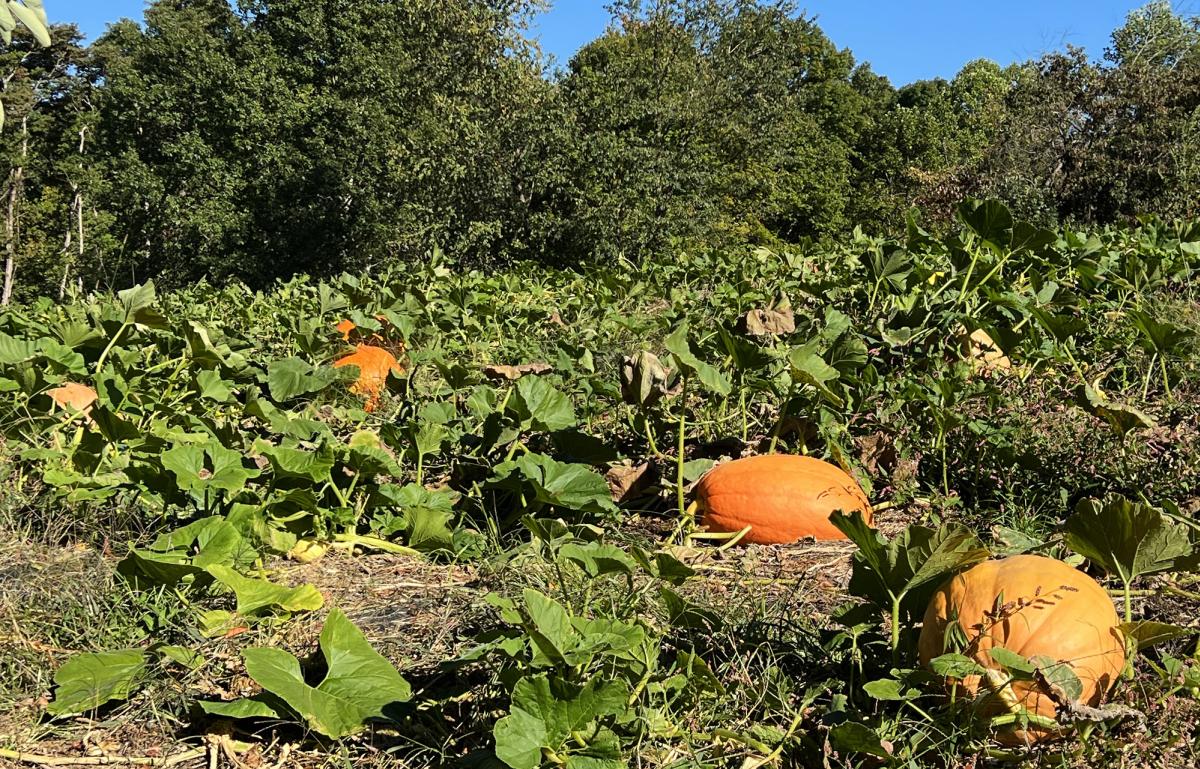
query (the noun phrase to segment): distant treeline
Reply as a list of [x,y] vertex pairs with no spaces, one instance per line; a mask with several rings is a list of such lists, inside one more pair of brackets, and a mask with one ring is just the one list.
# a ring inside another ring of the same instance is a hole
[[[1156,2],[1130,15],[1098,62],[1073,48],[1008,68],[976,60],[955,76],[895,87],[832,41],[791,3],[762,0],[618,0],[609,29],[561,68],[550,70],[527,31],[538,0],[241,0],[176,0],[150,3],[143,24],[120,22],[88,47],[71,25],[54,27],[54,46],[43,50],[20,36],[0,51],[6,123],[0,136],[0,172],[4,180],[4,254],[15,298],[58,293],[67,285],[114,286],[153,277],[166,285],[238,277],[254,285],[299,272],[326,274],[418,259],[437,246],[464,264],[493,265],[530,258],[561,266],[624,258],[633,263],[678,249],[835,237],[857,226],[878,232],[899,228],[912,205],[935,227],[964,197],[997,197],[1032,221],[1108,223],[1151,211],[1167,217],[1200,215],[1200,23]],[[913,40],[913,56],[929,43]]]

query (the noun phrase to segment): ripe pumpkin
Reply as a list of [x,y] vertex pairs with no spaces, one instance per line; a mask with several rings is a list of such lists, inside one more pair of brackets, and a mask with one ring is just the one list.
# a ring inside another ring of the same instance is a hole
[[760,455],[737,460],[717,466],[702,478],[696,488],[696,500],[705,529],[716,532],[738,532],[747,526],[751,527],[742,542],[765,544],[791,543],[807,537],[823,540],[846,539],[845,535],[829,521],[830,514],[838,510],[849,513],[859,509],[870,524],[872,515],[869,501],[853,478],[836,466],[812,457],[788,455]]
[[63,408],[70,408],[83,413],[90,420],[90,413],[94,404],[98,398],[96,391],[92,388],[86,385],[68,382],[58,387],[50,389],[47,393],[56,405]]
[[[352,321],[348,319],[343,319],[336,324],[335,329],[341,334],[344,341],[350,341],[352,334],[360,328]],[[386,325],[388,323],[386,315],[381,314],[376,314],[375,319]],[[383,337],[378,333],[371,333],[368,339],[378,341],[383,341]]]
[[[1125,645],[1119,629],[1120,621],[1109,594],[1089,576],[1059,560],[1035,555],[1019,555],[980,563],[955,576],[937,590],[927,609],[919,639],[919,654],[922,665],[950,650],[946,648],[947,628],[955,617],[968,642],[962,653],[991,671],[1001,668],[991,657],[988,650],[999,646],[1028,658],[1042,655],[1069,665],[1083,686],[1081,704],[1097,707],[1125,666]],[[983,703],[983,715],[992,716],[1009,712],[1017,704],[1035,714],[1053,719],[1058,708],[1048,689],[1036,681],[1012,681],[1010,690]],[[1032,724],[1025,728],[1017,726],[996,735],[1000,741],[1014,746],[1059,737],[1058,731]],[[984,686],[980,676],[969,676],[959,681],[948,682],[973,696]]]
[[344,341],[348,341],[352,332],[357,329],[357,325],[348,319],[344,319],[337,324],[336,323],[335,329],[341,334]]
[[333,367],[355,366],[359,368],[359,376],[349,389],[354,393],[367,397],[365,409],[369,412],[377,408],[389,373],[393,371],[398,375],[403,375],[403,369],[391,352],[379,347],[363,344],[358,344],[355,352],[334,362]]

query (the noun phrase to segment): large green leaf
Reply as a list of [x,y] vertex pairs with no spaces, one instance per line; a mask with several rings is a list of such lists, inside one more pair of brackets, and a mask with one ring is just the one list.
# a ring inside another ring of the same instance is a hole
[[[363,634],[337,609],[333,609],[327,619],[318,643],[325,659],[327,672],[321,683],[314,687],[306,683],[298,659],[282,649],[252,646],[243,652],[247,674],[268,692],[277,697],[310,728],[328,737],[337,739],[361,731],[369,720],[383,717],[384,708],[392,704],[407,701],[411,695],[411,687],[389,661],[373,649]],[[242,706],[227,703],[203,703],[206,709],[247,717],[266,717],[269,709],[260,705]]]
[[793,381],[814,387],[820,395],[835,405],[842,405],[843,399],[829,386],[839,380],[840,374],[838,370],[828,364],[817,351],[818,340],[813,340],[803,346],[792,350],[788,358]]
[[47,707],[47,712],[54,716],[74,715],[89,712],[110,701],[127,699],[136,680],[144,672],[146,661],[144,652],[138,649],[127,649],[121,651],[79,654],[71,658],[55,672],[54,679],[57,686],[54,699]]
[[680,326],[664,341],[664,345],[674,358],[679,370],[697,379],[705,389],[723,396],[728,395],[732,389],[730,381],[721,371],[700,359],[692,350],[688,338],[688,328],[686,324]]
[[972,531],[958,524],[948,524],[935,529],[912,524],[890,540],[868,526],[861,513],[857,510],[851,515],[836,511],[829,519],[860,548],[853,558],[851,590],[883,606],[889,606],[892,599],[912,594],[916,590],[989,557],[989,552]]
[[1187,328],[1172,323],[1157,320],[1148,313],[1143,311],[1133,310],[1128,313],[1134,328],[1138,330],[1149,349],[1160,354],[1168,354],[1175,353],[1181,344],[1194,336],[1194,332]]
[[258,440],[253,448],[268,459],[276,478],[301,478],[314,482],[320,482],[328,479],[335,463],[332,449],[325,443],[316,452],[303,449],[272,445]]
[[534,665],[563,663],[566,654],[574,650],[580,640],[573,628],[570,615],[562,605],[534,589],[526,588],[523,592],[526,608],[532,624],[531,635],[536,651]]
[[1012,243],[1014,220],[1009,210],[1002,202],[995,200],[980,201],[974,200],[960,204],[958,212],[963,222],[982,239],[990,242],[999,247],[1007,247]]
[[260,476],[260,470],[248,469],[243,466],[241,453],[223,447],[218,444],[211,443],[203,447],[190,444],[178,444],[161,453],[161,460],[164,467],[176,477],[179,488],[186,491],[202,491],[206,489],[226,490],[232,496],[244,489],[248,480]]
[[509,408],[520,422],[522,429],[550,432],[575,426],[576,422],[573,406],[569,398],[542,377],[523,377],[517,381],[514,392],[509,402]]
[[[546,675],[522,678],[513,689],[510,714],[499,720],[494,728],[497,757],[513,769],[536,769],[542,765],[543,750],[558,755],[562,754],[573,733],[581,732],[598,719],[623,713],[627,709],[628,685],[622,680],[602,681],[597,677],[576,691],[564,691],[565,686],[554,686]],[[619,755],[610,749],[594,758],[600,762],[580,761],[575,765],[598,767],[621,766]]]
[[1087,499],[1079,501],[1074,513],[1066,522],[1066,545],[1127,584],[1140,575],[1179,568],[1196,555],[1186,526],[1172,521],[1154,508],[1114,495],[1103,500]]
[[214,564],[207,567],[207,571],[214,579],[234,592],[237,604],[237,612],[242,615],[251,616],[268,609],[289,612],[318,610],[323,604],[323,598],[319,591],[311,584],[303,584],[292,589],[266,580],[244,576],[228,566]]
[[322,390],[342,375],[335,369],[314,369],[309,363],[298,357],[291,357],[272,362],[268,367],[267,382],[272,399],[278,402],[284,402],[300,396],[318,392]]
[[[618,511],[611,499],[611,491],[603,477],[587,465],[559,462],[547,456],[533,453],[526,453],[517,459],[497,466],[494,471],[496,485],[511,487],[515,484],[524,491],[531,491],[533,499],[526,500],[563,509],[599,515],[613,515]],[[514,484],[518,479],[526,482]]]

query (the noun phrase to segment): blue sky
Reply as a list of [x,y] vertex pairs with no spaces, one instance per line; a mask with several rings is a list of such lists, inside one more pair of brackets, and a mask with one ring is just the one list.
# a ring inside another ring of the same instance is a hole
[[[964,63],[976,58],[989,58],[1004,64],[1028,59],[1069,44],[1085,47],[1094,58],[1101,56],[1110,32],[1121,24],[1129,11],[1144,4],[1137,0],[1009,0],[1003,3],[977,3],[960,0],[812,0],[802,5],[839,47],[849,47],[860,61],[867,60],[878,73],[888,76],[896,86],[922,78],[953,76]],[[554,54],[563,65],[581,45],[602,33],[608,21],[604,0],[554,0],[552,10],[538,19],[535,25],[545,51]],[[142,18],[143,0],[45,0],[52,21],[76,22],[91,37],[103,31],[107,23],[122,17]],[[1177,0],[1176,8],[1187,13],[1200,13],[1200,0]]]

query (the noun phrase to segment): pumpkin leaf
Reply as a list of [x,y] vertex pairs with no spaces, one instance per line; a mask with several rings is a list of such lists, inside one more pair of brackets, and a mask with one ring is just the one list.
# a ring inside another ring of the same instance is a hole
[[1119,629],[1126,638],[1131,640],[1136,644],[1136,648],[1140,651],[1158,644],[1185,637],[1196,635],[1200,630],[1164,623],[1146,620],[1120,624]]
[[874,699],[884,701],[904,701],[914,699],[921,694],[919,690],[904,686],[903,682],[893,679],[880,679],[863,684],[863,690]]
[[[543,750],[560,755],[573,734],[582,732],[597,719],[626,711],[629,692],[626,681],[595,678],[576,690],[558,680],[552,681],[544,675],[521,678],[513,689],[511,713],[497,722],[493,732],[496,743],[496,756],[512,769],[537,769],[543,764]],[[576,753],[580,758],[577,765],[591,769],[615,769],[621,766],[619,742],[607,739],[598,740],[592,739],[585,750]],[[568,765],[575,763],[568,759]]]
[[974,533],[965,527],[957,524],[945,525],[936,530],[912,524],[891,540],[886,539],[867,524],[859,510],[849,515],[839,511],[830,516],[830,521],[860,548],[854,555],[850,590],[885,607],[890,607],[892,600],[900,600],[913,591],[989,557],[989,553]]
[[617,546],[594,542],[584,544],[568,543],[558,550],[559,556],[576,564],[591,578],[613,573],[632,574],[636,565],[635,559]]
[[1000,247],[1007,247],[1012,243],[1013,237],[1014,219],[1007,206],[997,200],[968,200],[959,205],[958,214],[965,225],[982,239]]
[[311,584],[305,584],[294,588],[290,588],[264,580],[244,576],[228,566],[214,564],[207,568],[208,573],[218,582],[233,591],[236,597],[238,614],[249,616],[259,613],[267,609],[280,610],[289,612],[318,610],[323,604],[323,598],[318,590]]
[[1158,321],[1149,314],[1138,310],[1131,310],[1128,314],[1134,327],[1145,341],[1150,351],[1162,354],[1174,353],[1182,343],[1192,338],[1195,334],[1190,329],[1167,322]]
[[[265,690],[279,699],[310,728],[334,740],[361,731],[369,720],[383,717],[383,709],[394,703],[407,701],[411,695],[411,687],[388,660],[372,648],[362,633],[337,609],[332,609],[320,635],[319,646],[326,662],[327,674],[315,688],[306,682],[298,659],[282,649],[252,646],[243,652],[247,674]],[[270,717],[260,699],[256,704],[202,703],[206,710],[244,717]]]
[[547,456],[533,453],[526,453],[515,460],[495,466],[493,484],[499,486],[520,487],[527,501],[558,508],[597,515],[615,515],[618,509],[611,499],[611,494],[605,478],[587,465],[559,462]]
[[1181,568],[1197,555],[1186,526],[1172,521],[1152,507],[1113,494],[1103,500],[1086,499],[1079,502],[1074,513],[1066,522],[1066,545],[1127,584],[1142,575]]
[[840,374],[838,370],[826,362],[817,351],[818,339],[814,339],[805,345],[791,351],[788,358],[792,378],[795,382],[813,386],[821,396],[838,407],[844,404],[843,398],[830,388],[830,384],[838,381]]
[[891,753],[883,744],[881,739],[877,733],[864,724],[852,721],[847,721],[832,728],[829,733],[829,743],[836,751],[850,753],[861,753],[886,759],[891,758]]
[[343,375],[336,369],[315,369],[307,362],[295,356],[275,361],[268,366],[267,375],[267,382],[272,400],[281,403],[301,396],[321,391]]
[[73,657],[61,666],[54,674],[54,681],[57,686],[54,699],[47,707],[47,713],[57,717],[87,713],[110,701],[127,699],[137,678],[144,672],[146,664],[145,653],[139,649],[127,649],[118,651],[80,654]]
[[929,664],[931,670],[936,674],[944,678],[955,678],[959,679],[974,675],[984,675],[985,669],[975,660],[960,653],[947,653],[932,659]]
[[1084,410],[1106,422],[1117,435],[1123,437],[1132,430],[1155,427],[1155,421],[1149,416],[1129,405],[1112,401],[1095,385],[1083,384],[1076,401]]
[[1037,669],[1035,664],[1022,655],[1001,646],[997,646],[987,650],[991,659],[1007,671],[1011,673],[1023,674],[1030,677]]
[[723,396],[729,395],[732,390],[732,383],[721,371],[703,361],[693,352],[688,339],[688,328],[686,324],[680,326],[664,340],[664,345],[674,358],[680,371],[697,379],[705,389]]
[[518,380],[508,407],[519,421],[522,430],[532,430],[544,432],[552,432],[576,426],[576,421],[573,406],[569,397],[557,389],[545,379],[538,377],[525,377]]
[[664,367],[657,356],[647,351],[642,351],[633,356],[627,356],[623,359],[620,374],[622,400],[627,404],[647,408],[654,405],[669,391],[674,372]]
[[280,720],[284,718],[287,711],[270,701],[275,698],[261,696],[250,698],[243,698],[227,702],[217,701],[199,701],[200,708],[207,714],[230,719],[267,719]]
[[1030,658],[1035,668],[1035,675],[1060,699],[1064,699],[1068,702],[1077,702],[1083,697],[1083,685],[1070,663],[1057,661],[1045,655],[1037,655]]

